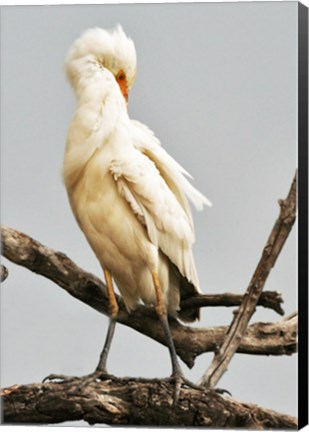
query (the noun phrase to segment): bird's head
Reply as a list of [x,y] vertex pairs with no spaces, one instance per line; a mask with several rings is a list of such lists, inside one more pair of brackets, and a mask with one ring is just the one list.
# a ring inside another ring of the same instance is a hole
[[73,44],[69,52],[65,61],[65,69],[69,80],[75,90],[83,72],[89,64],[106,69],[113,75],[118,84],[123,95],[126,100],[128,99],[128,93],[134,81],[136,72],[136,53],[134,44],[132,40],[126,36],[121,26],[117,25],[113,30],[109,31],[99,28],[90,29],[84,32]]

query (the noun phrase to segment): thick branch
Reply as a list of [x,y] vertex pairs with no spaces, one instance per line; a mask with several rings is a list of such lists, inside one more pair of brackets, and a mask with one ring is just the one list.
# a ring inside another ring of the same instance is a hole
[[147,426],[172,426],[191,427],[196,426],[221,429],[225,428],[232,429],[240,428],[247,429],[297,429],[297,420],[293,417],[282,414],[250,404],[243,404],[235,400],[219,395],[213,390],[203,391],[183,388],[180,392],[179,404],[173,407],[173,385],[157,380],[135,379],[130,378],[120,379],[115,377],[98,383],[94,381],[86,387],[76,388],[81,380],[77,378],[66,382],[23,385],[17,385],[2,390],[2,397],[3,419],[4,423],[20,423],[45,424],[58,423],[69,420],[84,420],[90,424],[97,424]]
[[[104,284],[95,276],[82,270],[64,254],[53,250],[41,244],[30,237],[12,228],[2,227],[2,252],[5,257],[15,263],[24,266],[32,271],[50,279],[63,288],[70,294],[103,314],[108,314],[108,299]],[[175,320],[171,320],[171,327],[177,352],[184,362],[191,368],[194,364],[195,358],[202,353],[216,350],[222,343],[227,327],[199,328],[187,327]],[[292,323],[281,332],[282,320],[275,324],[265,324],[273,327],[274,332],[270,333],[261,340],[257,324],[249,327],[238,349],[240,353],[272,355],[292,354],[296,352],[296,341],[295,330],[296,323]],[[152,309],[140,305],[133,314],[128,314],[119,295],[117,299],[120,307],[118,321],[144,334],[165,345],[166,341],[156,315]]]
[[250,282],[239,308],[236,312],[232,322],[222,345],[216,354],[209,368],[200,380],[200,384],[210,387],[215,386],[227,368],[245,333],[249,322],[256,308],[257,303],[265,284],[269,274],[274,265],[291,230],[296,218],[296,176],[295,174],[290,190],[286,199],[278,201],[281,207],[279,216],[272,230],[265,246],[260,260]]

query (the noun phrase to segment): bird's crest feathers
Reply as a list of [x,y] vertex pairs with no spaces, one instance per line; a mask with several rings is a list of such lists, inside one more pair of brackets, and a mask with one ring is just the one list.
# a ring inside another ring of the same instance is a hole
[[98,27],[86,30],[73,44],[67,55],[64,66],[67,76],[73,87],[74,87],[78,78],[78,74],[82,72],[82,68],[87,63],[95,63],[99,66],[104,67],[113,73],[117,73],[121,68],[125,71],[127,76],[128,86],[131,87],[134,81],[136,72],[136,53],[134,43],[124,32],[121,25],[119,24],[113,29],[108,31]]

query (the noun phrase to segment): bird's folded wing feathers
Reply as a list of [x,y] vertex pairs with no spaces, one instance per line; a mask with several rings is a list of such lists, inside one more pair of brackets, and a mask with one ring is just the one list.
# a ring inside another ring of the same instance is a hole
[[212,206],[211,202],[206,197],[193,187],[186,177],[192,178],[192,176],[177,162],[162,148],[159,140],[155,136],[153,132],[145,125],[135,120],[131,120],[132,134],[134,138],[133,142],[134,146],[150,158],[155,164],[182,206],[185,210],[192,223],[191,212],[185,194],[199,211],[202,209],[204,205]]
[[136,149],[132,148],[124,159],[116,158],[111,163],[110,170],[117,184],[119,193],[125,198],[141,223],[146,226],[148,235],[151,242],[157,246],[178,268],[182,275],[192,282],[198,284],[195,268],[191,251],[191,246],[194,241],[194,234],[192,224],[186,212],[166,183],[162,177],[154,162],[145,155]]

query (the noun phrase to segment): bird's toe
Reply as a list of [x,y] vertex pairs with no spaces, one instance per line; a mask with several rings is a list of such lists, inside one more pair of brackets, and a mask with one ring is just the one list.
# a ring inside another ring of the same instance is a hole
[[64,375],[60,374],[54,374],[52,373],[45,377],[42,381],[42,383],[51,382],[60,382],[58,383],[68,382],[77,379],[77,377],[73,376]]
[[215,391],[217,393],[222,395],[226,393],[227,394],[231,396],[233,395],[228,391],[228,390],[220,388],[216,388]]

